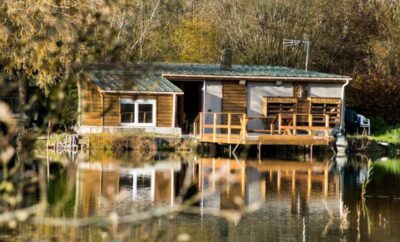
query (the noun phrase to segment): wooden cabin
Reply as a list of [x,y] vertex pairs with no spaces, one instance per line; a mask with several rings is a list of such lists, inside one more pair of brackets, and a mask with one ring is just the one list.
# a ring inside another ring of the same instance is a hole
[[[140,129],[151,132],[167,134],[192,134],[202,142],[209,142],[223,144],[307,144],[324,145],[328,144],[333,129],[339,130],[344,128],[342,116],[345,98],[345,87],[352,78],[345,76],[274,66],[215,64],[172,63],[153,63],[138,65],[127,71],[111,69],[100,71],[92,71],[88,82],[82,85],[80,97],[81,117],[79,131],[85,133],[111,131],[125,129]],[[136,69],[146,70],[144,74]]]
[[79,120],[78,133],[85,133],[114,132],[120,131],[139,130],[147,132],[178,135],[181,134],[181,129],[175,126],[175,118],[176,96],[184,94],[181,90],[164,77],[147,75],[143,76],[139,76],[134,72],[126,70],[108,70],[96,71],[91,70],[89,77],[89,81],[80,83],[79,105],[81,114]]

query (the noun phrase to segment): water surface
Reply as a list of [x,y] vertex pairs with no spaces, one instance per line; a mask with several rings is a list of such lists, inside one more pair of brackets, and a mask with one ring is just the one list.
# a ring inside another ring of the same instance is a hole
[[[201,158],[194,155],[157,154],[146,161],[141,161],[134,155],[130,154],[117,158],[110,156],[93,154],[89,157],[75,158],[75,163],[55,157],[49,159],[47,191],[49,205],[43,213],[23,223],[19,223],[16,229],[1,231],[1,239],[12,241],[173,241],[316,241],[324,240],[337,241],[400,241],[400,160],[384,160],[370,162],[367,157],[313,158],[308,157],[248,159],[226,158]],[[26,199],[30,203],[35,202],[35,193],[28,193]]]

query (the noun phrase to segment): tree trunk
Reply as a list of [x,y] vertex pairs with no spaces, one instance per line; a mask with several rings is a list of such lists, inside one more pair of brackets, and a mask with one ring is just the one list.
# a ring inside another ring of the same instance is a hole
[[27,99],[27,83],[26,79],[18,75],[17,74],[18,82],[19,99],[18,106],[18,111],[19,117],[18,122],[19,120],[19,126],[23,127],[24,129],[27,125],[26,112],[25,108]]

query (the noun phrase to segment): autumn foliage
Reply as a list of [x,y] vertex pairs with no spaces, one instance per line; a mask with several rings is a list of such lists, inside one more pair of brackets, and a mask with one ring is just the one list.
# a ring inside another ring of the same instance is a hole
[[347,89],[347,105],[368,116],[380,116],[392,123],[398,123],[400,115],[399,88],[400,46],[400,5],[398,1],[378,0],[339,0],[335,1],[319,0],[284,0],[280,1],[234,0],[215,1],[211,0],[119,0],[111,1],[73,0],[69,1],[47,0],[4,0],[0,7],[0,67],[5,80],[18,80],[20,87],[27,83],[33,83],[47,92],[57,83],[76,80],[77,76],[82,70],[77,67],[94,62],[148,62],[157,61],[215,63],[219,62],[219,54],[222,47],[229,46],[233,51],[233,59],[234,63],[286,66],[296,68],[304,68],[305,52],[303,47],[283,47],[282,40],[286,38],[310,40],[310,70],[353,76],[353,81]]

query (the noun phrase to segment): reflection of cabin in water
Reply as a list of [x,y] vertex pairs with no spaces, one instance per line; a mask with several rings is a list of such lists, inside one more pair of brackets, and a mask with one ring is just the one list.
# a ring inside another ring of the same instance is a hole
[[81,112],[79,132],[83,133],[133,129],[170,134],[191,133],[203,142],[231,144],[328,144],[331,130],[343,128],[344,89],[351,79],[350,77],[274,66],[233,65],[226,61],[222,64],[193,64],[159,63],[137,65],[129,69],[104,68],[100,66],[88,76],[91,81],[81,84],[80,104]]
[[129,191],[129,197],[123,201],[125,202],[129,201],[143,204],[144,203],[169,204],[173,206],[176,198],[175,191],[175,185],[176,172],[181,170],[181,164],[178,162],[159,162],[152,166],[137,167],[133,168],[119,167],[112,164],[104,164],[95,162],[93,163],[80,163],[77,178],[79,182],[77,199],[82,206],[80,211],[81,217],[86,217],[97,213],[100,208],[107,207],[103,205],[102,201],[113,202],[117,195],[124,190]]
[[129,192],[129,196],[122,201],[126,205],[130,203],[135,204],[175,205],[182,203],[181,190],[184,182],[182,178],[189,179],[196,186],[196,190],[199,194],[199,203],[202,208],[222,210],[226,209],[240,210],[257,203],[272,203],[276,201],[272,196],[281,196],[279,202],[290,201],[285,205],[290,205],[293,212],[306,208],[310,202],[323,199],[334,200],[339,198],[339,176],[330,174],[330,167],[328,162],[292,162],[272,160],[263,160],[263,162],[216,158],[200,158],[197,163],[159,162],[153,165],[138,167],[119,167],[112,164],[103,164],[98,162],[90,163],[80,163],[78,170],[78,189],[76,198],[81,205],[80,216],[85,217],[98,213],[107,207],[107,203],[112,202],[119,192],[125,189]]
[[[107,207],[107,203],[112,202],[122,190],[129,191],[129,196],[122,202],[126,205],[127,203],[142,204],[153,204],[174,205],[181,202],[183,179],[190,179],[192,184],[196,184],[196,189],[200,194],[200,203],[202,207],[216,209],[240,209],[254,203],[265,202],[267,196],[291,193],[293,201],[296,205],[298,197],[305,206],[311,201],[311,197],[322,199],[339,196],[339,176],[329,176],[329,162],[286,162],[273,160],[253,161],[240,161],[232,159],[202,158],[196,163],[182,164],[178,162],[159,162],[153,165],[129,168],[96,162],[92,163],[80,163],[78,168],[77,197],[81,205],[80,216],[84,217],[95,214]],[[237,203],[238,198],[242,199],[244,203]]]
[[339,176],[329,176],[329,162],[306,162],[269,160],[257,161],[239,161],[231,159],[215,158],[203,158],[199,160],[198,188],[200,192],[212,190],[213,194],[205,198],[203,204],[212,208],[229,209],[238,209],[238,203],[234,201],[239,197],[245,202],[241,206],[246,206],[265,201],[267,196],[291,193],[292,205],[292,212],[297,211],[297,198],[298,196],[305,207],[311,201],[311,197],[325,199],[329,196],[339,197]]

